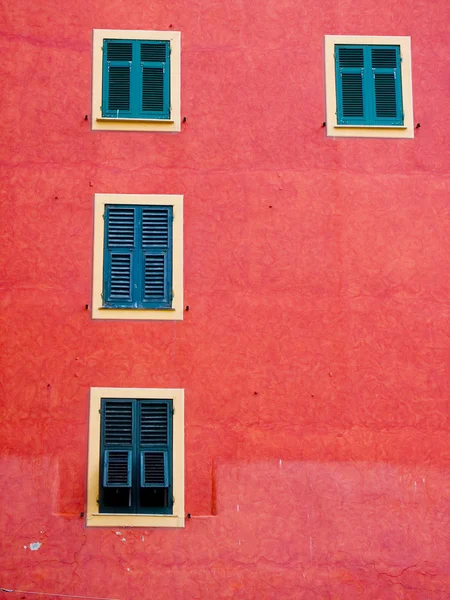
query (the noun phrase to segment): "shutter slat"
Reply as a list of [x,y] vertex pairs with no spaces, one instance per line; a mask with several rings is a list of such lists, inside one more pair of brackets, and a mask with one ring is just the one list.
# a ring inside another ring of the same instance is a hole
[[338,51],[339,68],[364,68],[364,63],[363,48],[339,48]]
[[110,263],[110,300],[131,300],[131,254],[118,254],[112,253]]
[[342,112],[344,117],[364,117],[363,102],[363,86],[362,73],[342,73]]
[[134,248],[135,223],[135,212],[133,208],[117,207],[109,205],[108,208],[108,221],[107,225],[108,247],[119,247]]
[[372,48],[371,52],[372,60],[372,68],[397,68],[397,50],[394,48],[381,48]]
[[384,118],[396,118],[397,114],[396,88],[395,75],[388,73],[375,73],[374,77],[375,95],[376,116]]
[[164,111],[164,66],[146,67],[145,65],[142,69],[142,107],[143,111],[160,112]]
[[130,66],[110,66],[108,70],[109,74],[108,101],[108,110],[112,111],[116,111],[120,110],[125,111],[130,111]]
[[168,406],[166,403],[159,403],[153,402],[151,403],[141,403],[140,432],[140,444],[143,446],[154,444],[167,445],[168,441],[168,425],[169,421]]
[[149,42],[147,43],[141,43],[141,61],[152,62],[166,62],[167,57],[166,52],[167,46],[167,42]]
[[104,460],[104,478],[103,485],[106,487],[131,487],[131,451],[122,451],[106,450]]
[[105,402],[104,411],[104,446],[114,446],[123,445],[128,446],[132,445],[132,429],[133,419],[132,402],[120,401],[120,402],[109,400]]
[[160,255],[146,254],[145,259],[144,286],[144,298],[150,300],[163,300],[165,297],[165,255]]
[[143,451],[141,454],[141,487],[168,487],[168,467],[167,452],[163,451]]
[[168,247],[169,243],[169,218],[170,212],[168,207],[144,207],[142,213],[142,244],[144,247],[153,246],[163,246]]
[[106,45],[107,59],[109,61],[132,61],[132,42],[123,42],[117,41],[105,40]]

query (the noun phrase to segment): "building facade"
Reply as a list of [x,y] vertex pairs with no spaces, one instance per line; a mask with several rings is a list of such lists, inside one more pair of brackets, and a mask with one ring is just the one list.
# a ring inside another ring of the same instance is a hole
[[448,357],[449,303],[448,248],[449,137],[444,126],[449,107],[448,2],[398,1],[381,11],[366,0],[355,3],[234,0],[226,3],[93,1],[85,7],[71,0],[38,4],[17,0],[4,13],[3,60],[2,231],[4,240],[2,290],[3,367],[0,472],[3,487],[0,597],[34,597],[24,592],[127,600],[212,599],[443,600],[449,598],[448,532],[449,528]]

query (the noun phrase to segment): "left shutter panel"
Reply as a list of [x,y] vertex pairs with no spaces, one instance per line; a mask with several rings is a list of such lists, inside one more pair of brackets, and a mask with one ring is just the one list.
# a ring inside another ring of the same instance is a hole
[[364,123],[367,117],[366,100],[364,86],[364,49],[361,47],[337,46],[335,49],[336,73],[337,113],[337,120],[339,124],[360,124]]
[[106,488],[110,487],[117,488],[121,487],[132,488],[132,461],[133,439],[133,401],[107,399],[102,401],[102,433],[101,437],[102,453],[102,485]]
[[107,205],[105,212],[105,251],[104,262],[104,290],[103,295],[105,307],[128,308],[133,307],[134,287],[133,275],[135,258],[136,224],[136,207],[116,205]]
[[104,40],[103,53],[103,88],[102,111],[103,116],[116,118],[132,116],[131,95],[131,74],[133,55],[133,43],[130,41],[114,40]]

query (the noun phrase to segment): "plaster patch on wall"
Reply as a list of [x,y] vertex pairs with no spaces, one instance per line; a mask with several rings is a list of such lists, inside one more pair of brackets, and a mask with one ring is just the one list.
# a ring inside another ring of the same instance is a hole
[[31,551],[37,551],[41,547],[41,543],[39,542],[33,542],[35,543],[30,543],[29,547]]

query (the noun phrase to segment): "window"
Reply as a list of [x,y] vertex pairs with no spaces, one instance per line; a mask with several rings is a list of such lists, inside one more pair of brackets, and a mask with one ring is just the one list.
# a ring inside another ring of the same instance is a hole
[[106,204],[104,218],[105,225],[104,244],[104,276],[103,297],[104,307],[131,308],[171,308],[172,300],[172,228],[173,210],[171,206],[145,206]]
[[151,389],[122,389],[92,388],[91,393],[89,451],[87,525],[98,526],[104,525],[184,527],[184,509],[183,390]]
[[180,131],[180,32],[104,30],[94,30],[93,90],[92,129],[99,129],[165,131]]
[[111,195],[97,194],[95,198],[93,302],[93,318],[178,320],[183,318],[182,267],[182,197],[169,195]]
[[410,38],[394,37],[326,36],[325,48],[326,64],[327,134],[335,136],[381,137],[414,137],[412,105],[410,49]]

